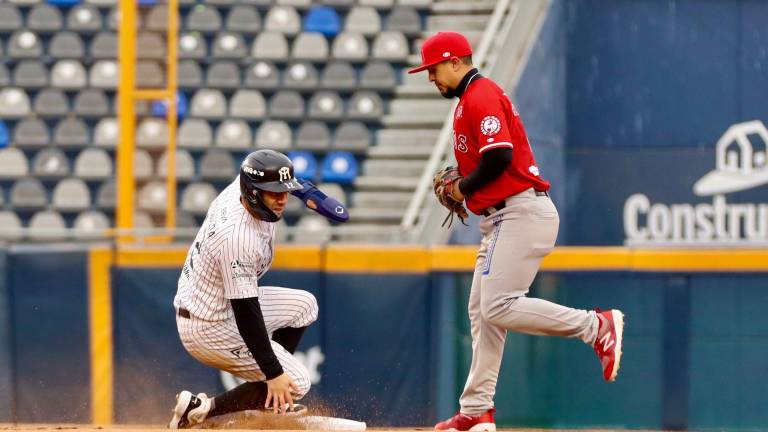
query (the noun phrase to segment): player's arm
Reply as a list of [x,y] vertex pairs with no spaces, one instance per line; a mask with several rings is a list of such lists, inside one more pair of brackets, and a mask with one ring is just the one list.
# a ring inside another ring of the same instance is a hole
[[469,196],[496,180],[507,168],[511,162],[513,157],[513,152],[511,148],[505,147],[498,147],[489,150],[483,153],[480,162],[475,169],[468,175],[459,181],[458,188],[462,195]]
[[308,180],[300,179],[299,181],[303,187],[301,190],[291,192],[291,194],[304,202],[307,207],[327,218],[339,222],[346,222],[349,218],[349,214],[345,206],[335,198],[328,196]]

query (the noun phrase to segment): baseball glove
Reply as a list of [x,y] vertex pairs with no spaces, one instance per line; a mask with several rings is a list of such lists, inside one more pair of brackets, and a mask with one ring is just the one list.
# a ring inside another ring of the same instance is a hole
[[447,221],[449,229],[452,224],[455,213],[461,221],[466,226],[465,220],[469,216],[462,202],[455,199],[452,193],[454,187],[457,187],[457,181],[464,177],[459,172],[458,168],[453,166],[449,166],[437,172],[433,179],[434,192],[440,204],[447,208],[449,212],[441,226],[445,226]]

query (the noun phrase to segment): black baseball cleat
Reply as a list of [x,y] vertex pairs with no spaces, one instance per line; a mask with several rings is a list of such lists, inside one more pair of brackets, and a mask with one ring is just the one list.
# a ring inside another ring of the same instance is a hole
[[200,393],[194,396],[191,392],[184,390],[176,396],[177,401],[173,411],[173,416],[169,424],[169,429],[183,429],[188,428],[205,420],[206,417],[211,408],[211,398],[208,398],[204,393]]

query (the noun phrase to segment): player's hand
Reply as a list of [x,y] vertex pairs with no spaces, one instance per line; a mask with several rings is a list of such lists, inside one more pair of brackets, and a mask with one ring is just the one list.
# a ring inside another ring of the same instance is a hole
[[274,413],[282,412],[286,402],[292,409],[294,406],[292,393],[298,393],[299,391],[298,387],[292,379],[292,378],[285,373],[284,373],[274,378],[266,381],[268,391],[265,403],[265,408],[269,408],[271,403]]

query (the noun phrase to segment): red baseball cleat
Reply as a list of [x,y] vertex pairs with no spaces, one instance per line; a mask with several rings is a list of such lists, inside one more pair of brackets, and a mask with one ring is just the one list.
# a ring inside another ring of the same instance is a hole
[[619,369],[622,353],[622,345],[624,321],[624,316],[622,312],[616,309],[605,311],[601,311],[599,307],[595,309],[599,319],[598,335],[593,346],[602,366],[605,381],[615,381]]
[[465,415],[458,411],[453,417],[435,425],[435,430],[456,431],[464,431],[479,432],[483,431],[492,432],[496,432],[496,427],[493,415],[496,411],[494,407],[481,414],[476,416]]

